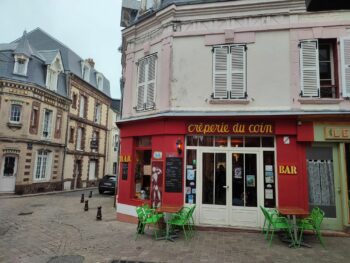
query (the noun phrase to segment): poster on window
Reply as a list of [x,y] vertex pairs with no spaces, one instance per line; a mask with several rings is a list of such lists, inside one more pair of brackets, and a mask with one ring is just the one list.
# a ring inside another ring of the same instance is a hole
[[152,161],[151,176],[151,203],[153,208],[159,208],[161,205],[162,191],[162,187],[163,167],[163,162],[161,161],[154,161],[153,163]]

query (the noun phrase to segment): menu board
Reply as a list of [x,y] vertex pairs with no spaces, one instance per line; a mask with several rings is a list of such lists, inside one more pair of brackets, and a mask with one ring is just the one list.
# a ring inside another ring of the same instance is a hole
[[176,157],[169,157],[167,158],[166,159],[166,164],[165,185],[165,192],[182,192],[182,171],[183,167],[182,162],[182,158]]
[[122,180],[127,180],[128,174],[128,164],[129,163],[125,162],[120,163],[122,164]]

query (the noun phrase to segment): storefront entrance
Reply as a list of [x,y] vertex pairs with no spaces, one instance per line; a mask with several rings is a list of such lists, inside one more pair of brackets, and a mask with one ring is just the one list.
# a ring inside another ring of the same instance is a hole
[[263,205],[264,195],[263,197],[264,184],[261,170],[262,162],[262,152],[258,150],[247,149],[237,150],[214,150],[202,149],[197,152],[198,162],[198,189],[199,191],[197,195],[199,207],[199,223],[204,224],[228,226],[233,226],[256,227],[260,226],[261,217],[259,207],[259,205]]

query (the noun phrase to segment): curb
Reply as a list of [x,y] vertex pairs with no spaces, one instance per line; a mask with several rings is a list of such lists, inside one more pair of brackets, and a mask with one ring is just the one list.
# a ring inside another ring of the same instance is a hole
[[38,193],[21,195],[11,194],[0,194],[0,199],[20,198],[32,197],[46,195],[51,195],[62,194],[66,193],[82,191],[93,190],[97,189],[99,187],[91,187],[87,188],[83,188],[70,190],[57,191],[49,192]]

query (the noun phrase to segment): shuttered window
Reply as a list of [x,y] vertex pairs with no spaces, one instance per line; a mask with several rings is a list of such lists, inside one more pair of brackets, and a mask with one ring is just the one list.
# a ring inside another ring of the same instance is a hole
[[138,74],[137,97],[137,104],[136,109],[139,111],[145,110],[154,109],[155,105],[155,101],[156,71],[156,55],[152,55],[142,59],[138,63]]
[[350,97],[350,38],[343,38],[341,41],[341,57],[342,77],[342,89],[343,97]]
[[301,87],[301,95],[304,97],[320,97],[320,90],[319,67],[318,40],[313,41],[304,41],[300,43],[300,65]]
[[246,46],[242,45],[232,45],[230,46],[219,46],[213,48],[213,90],[214,88],[213,97],[216,99],[239,99],[246,98]]

